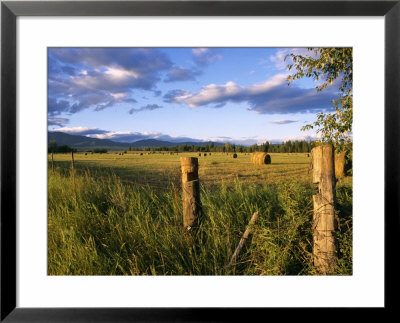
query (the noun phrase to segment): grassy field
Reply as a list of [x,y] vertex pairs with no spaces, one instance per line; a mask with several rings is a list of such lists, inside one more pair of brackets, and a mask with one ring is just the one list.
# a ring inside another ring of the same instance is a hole
[[[307,157],[307,153],[289,154],[279,153],[271,154],[272,164],[268,165],[253,165],[250,161],[251,154],[239,153],[235,159],[224,153],[212,153],[201,157],[196,153],[182,153],[170,155],[169,153],[159,153],[149,154],[145,151],[142,155],[136,152],[129,152],[120,156],[118,151],[105,154],[75,153],[74,157],[77,170],[88,169],[103,172],[112,169],[114,173],[124,180],[144,184],[163,184],[167,185],[172,182],[179,184],[180,180],[180,157],[199,157],[199,177],[205,186],[218,184],[222,181],[231,182],[238,178],[244,183],[276,183],[286,179],[294,179],[305,183],[310,182],[311,176],[310,167],[311,157]],[[56,166],[66,168],[70,167],[71,159],[70,154],[58,154],[54,156]]]
[[[70,171],[71,154],[54,154],[55,171],[51,171],[51,159],[49,155],[48,198],[48,275],[295,275],[316,275],[312,262],[312,197],[314,189],[311,183],[310,158],[305,154],[271,154],[272,165],[251,165],[250,154],[239,154],[235,160],[224,153],[213,153],[200,157],[193,153],[168,154],[156,153],[152,154],[132,152],[123,155],[114,152],[105,154],[75,153],[75,172]],[[199,157],[199,173],[203,212],[200,227],[195,238],[182,233],[182,212],[180,182],[180,160],[182,156]],[[347,177],[337,182],[337,217],[339,221],[338,239],[339,261],[335,272],[340,275],[352,274],[352,177]],[[253,230],[252,237],[240,255],[238,264],[230,269],[227,265],[254,211],[260,211],[260,216]]]

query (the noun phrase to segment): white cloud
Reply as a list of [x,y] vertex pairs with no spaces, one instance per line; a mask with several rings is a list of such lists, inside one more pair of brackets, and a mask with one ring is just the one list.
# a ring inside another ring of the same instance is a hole
[[314,141],[319,139],[319,136],[315,135],[300,135],[296,136],[292,136],[284,137],[282,140],[282,142],[291,141]]
[[129,70],[121,68],[109,67],[108,66],[105,72],[104,71],[105,74],[110,76],[113,79],[122,80],[120,79],[125,79],[131,77],[136,78],[136,79],[140,77],[140,74],[137,72],[133,70]]
[[48,118],[48,126],[57,126],[61,127],[65,124],[69,122],[69,119],[65,118]]
[[99,110],[123,104],[135,103],[132,90],[137,89],[152,91],[156,91],[156,85],[161,79],[162,73],[172,68],[172,63],[165,53],[153,48],[50,48],[48,57],[49,61],[48,92],[48,107],[49,115],[56,116],[65,113],[73,114],[85,109],[93,108]]
[[121,136],[125,136],[133,134],[130,132],[114,131],[116,132],[111,131],[109,132],[97,134],[89,134],[88,136],[93,138],[102,139],[111,139],[109,140],[115,139]]
[[164,97],[164,102],[173,103],[185,104],[192,108],[196,108],[210,104],[214,104],[218,107],[229,102],[234,102],[238,103],[245,102],[251,107],[247,109],[261,114],[318,112],[330,109],[332,108],[332,100],[336,95],[336,89],[330,88],[322,92],[317,92],[315,88],[304,89],[292,84],[288,87],[287,80],[287,74],[278,74],[264,82],[242,87],[231,81],[221,85],[211,84],[205,86],[197,93],[193,93],[183,90],[174,90],[167,93]]
[[277,120],[269,121],[269,123],[274,124],[282,125],[283,124],[288,124],[297,122],[300,120],[291,120],[287,119],[283,119],[281,120]]
[[53,130],[57,132],[62,132],[74,134],[90,131],[94,130],[94,131],[98,130],[97,128],[93,128],[83,127],[79,126],[81,127],[61,127],[57,129]]
[[283,49],[279,49],[274,55],[270,55],[269,57],[269,61],[273,63],[277,69],[283,70],[287,70],[287,66],[288,64],[292,64],[293,62],[290,57],[288,57],[285,62],[285,58],[288,54],[303,55],[309,55],[310,53],[307,48],[285,48]]
[[250,95],[258,95],[267,92],[273,88],[286,82],[287,75],[279,74],[265,82],[252,85],[248,87],[241,87],[234,82],[230,81],[223,85],[210,84],[203,87],[199,93],[193,94],[187,91],[182,92],[182,94],[174,98],[174,102],[179,103],[186,103],[189,107],[194,108],[213,102],[220,102],[226,100],[233,99],[236,97],[242,97]]
[[215,49],[209,48],[193,48],[192,51],[194,62],[199,66],[206,66],[222,58],[222,54],[218,53]]

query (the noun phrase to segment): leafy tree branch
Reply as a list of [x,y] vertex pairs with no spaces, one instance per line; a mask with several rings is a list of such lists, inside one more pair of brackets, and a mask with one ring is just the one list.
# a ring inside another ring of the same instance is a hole
[[319,141],[324,142],[333,143],[338,152],[347,148],[352,142],[353,99],[352,84],[352,48],[308,48],[308,55],[298,55],[291,53],[286,56],[285,60],[291,59],[291,63],[287,65],[289,70],[294,70],[294,74],[288,76],[288,85],[297,79],[306,78],[311,78],[320,84],[316,88],[317,91],[322,91],[336,82],[340,82],[339,87],[339,94],[337,99],[333,100],[333,104],[334,112],[321,112],[317,114],[317,120],[311,124],[308,124],[301,128],[302,132],[315,128],[320,137]]

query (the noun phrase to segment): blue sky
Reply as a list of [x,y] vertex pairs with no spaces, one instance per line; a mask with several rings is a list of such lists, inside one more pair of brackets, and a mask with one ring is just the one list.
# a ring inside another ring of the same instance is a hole
[[284,57],[290,53],[305,54],[308,50],[301,48],[48,48],[48,131],[61,131],[67,133],[117,141],[130,142],[152,138],[171,141],[208,140],[248,145],[256,143],[315,138],[315,133],[299,131],[304,124],[314,121],[317,112],[332,109],[332,100],[337,94],[333,87],[321,92],[316,91],[314,82],[309,79],[302,79],[288,85],[287,78],[289,74]]

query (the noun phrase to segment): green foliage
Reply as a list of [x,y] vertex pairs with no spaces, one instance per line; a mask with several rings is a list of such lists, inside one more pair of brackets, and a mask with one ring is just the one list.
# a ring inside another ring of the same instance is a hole
[[336,203],[338,212],[337,213],[338,230],[336,237],[338,244],[338,264],[336,270],[338,274],[347,275],[352,275],[352,267],[351,263],[353,258],[352,255],[352,243],[353,239],[352,234],[353,233],[352,226],[352,183],[343,183],[340,185],[338,185],[336,192],[337,203]]
[[322,142],[333,143],[338,151],[343,150],[351,141],[353,113],[352,71],[352,48],[309,48],[309,54],[304,56],[302,55],[289,54],[286,58],[290,57],[292,61],[288,66],[289,70],[295,69],[295,74],[288,76],[288,84],[297,79],[308,77],[321,83],[316,87],[317,91],[321,91],[333,84],[337,79],[340,83],[339,92],[339,97],[333,101],[334,113],[325,113],[321,112],[317,114],[317,120],[312,124],[307,125],[301,128],[304,131],[316,128],[316,132],[320,134]]

